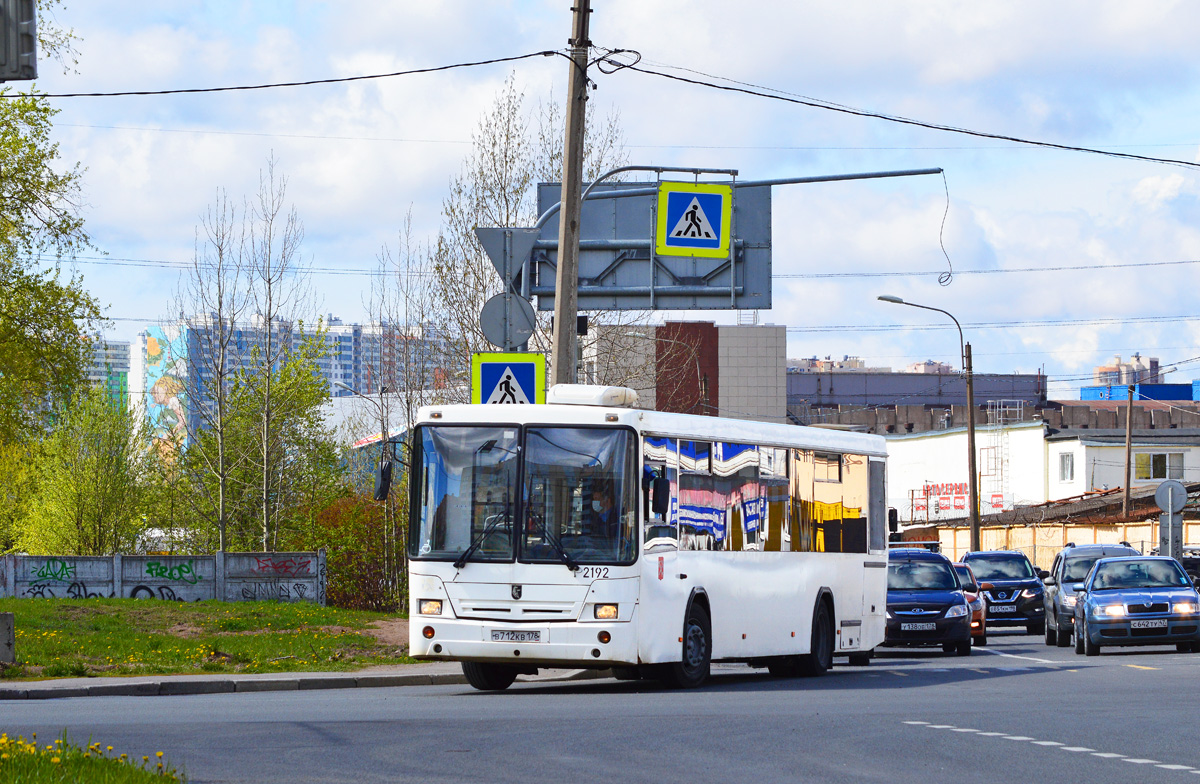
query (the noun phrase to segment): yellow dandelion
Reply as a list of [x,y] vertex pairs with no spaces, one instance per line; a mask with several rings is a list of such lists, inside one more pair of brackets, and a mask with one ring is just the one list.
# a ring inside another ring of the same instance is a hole
[[160,759],[165,755],[162,751],[158,751],[157,753],[156,751],[156,757]]
[[58,764],[61,762],[61,758],[57,756],[55,756],[51,758],[51,762],[54,764]]

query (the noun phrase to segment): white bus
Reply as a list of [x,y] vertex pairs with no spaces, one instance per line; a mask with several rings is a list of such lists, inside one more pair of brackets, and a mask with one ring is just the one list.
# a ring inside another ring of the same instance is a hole
[[873,648],[884,640],[887,558],[884,439],[877,436],[814,428],[638,410],[632,389],[561,384],[551,389],[547,405],[451,405],[422,408],[413,435],[410,533],[410,654],[421,660],[460,661],[470,685],[483,690],[505,689],[519,675],[542,667],[613,668],[622,678],[655,677],[673,686],[694,687],[706,680],[711,661],[744,662],[782,676],[823,673],[836,655],[849,655],[852,664],[866,664]]

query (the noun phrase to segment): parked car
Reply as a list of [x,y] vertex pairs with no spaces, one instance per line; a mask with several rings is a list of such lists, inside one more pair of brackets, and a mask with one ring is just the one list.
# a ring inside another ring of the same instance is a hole
[[921,548],[900,548],[889,550],[888,565],[885,646],[941,646],[944,652],[966,656],[971,654],[971,608],[962,590],[962,586],[950,560],[944,555]]
[[966,553],[962,561],[970,566],[978,580],[992,584],[992,589],[983,592],[987,605],[987,625],[991,627],[1014,626],[1025,626],[1027,634],[1043,634],[1045,613],[1043,601],[1043,586],[1041,580],[1049,572],[1036,570],[1028,558],[1021,551],[978,551]]
[[1177,560],[1165,556],[1138,556],[1100,559],[1094,564],[1085,581],[1071,585],[1077,596],[1074,616],[1076,653],[1094,656],[1105,646],[1151,645],[1174,644],[1180,652],[1200,652],[1200,595]]
[[958,576],[964,595],[967,600],[972,612],[971,619],[971,640],[973,645],[980,646],[987,646],[986,623],[986,603],[982,594],[982,590],[989,590],[993,587],[988,583],[980,584],[976,579],[970,567],[963,563],[954,563],[953,566]]
[[1070,543],[1056,555],[1049,574],[1044,580],[1045,638],[1046,644],[1067,647],[1072,644],[1074,632],[1074,616],[1076,595],[1072,589],[1073,585],[1084,580],[1097,560],[1108,557],[1141,555],[1138,551],[1126,542],[1119,544],[1089,544],[1077,545]]

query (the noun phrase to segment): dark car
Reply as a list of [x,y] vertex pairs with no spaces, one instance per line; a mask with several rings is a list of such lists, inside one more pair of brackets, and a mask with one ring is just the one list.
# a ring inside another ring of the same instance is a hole
[[968,565],[961,563],[953,563],[954,568],[959,578],[964,595],[972,611],[971,620],[971,633],[973,646],[987,646],[986,625],[986,603],[982,595],[982,591],[991,589],[991,583],[979,583]]
[[888,557],[888,580],[885,646],[941,646],[944,652],[965,656],[971,654],[971,608],[963,593],[961,583],[949,559],[944,555],[917,548],[890,549]]
[[1174,644],[1180,652],[1200,652],[1200,598],[1190,578],[1175,559],[1164,556],[1138,556],[1100,559],[1096,562],[1085,580],[1070,587],[1078,594],[1075,609],[1075,651],[1090,656],[1098,655],[1102,646],[1155,645]]
[[1046,576],[1048,572],[1036,570],[1028,558],[1021,551],[977,551],[968,553],[961,559],[970,567],[979,581],[991,583],[993,589],[983,592],[988,605],[987,622],[988,627],[1015,626],[1024,626],[1028,634],[1043,634],[1045,613],[1041,577]]
[[1073,585],[1084,580],[1097,560],[1108,557],[1141,555],[1130,545],[1124,542],[1120,544],[1088,544],[1076,545],[1070,542],[1056,557],[1048,575],[1044,580],[1045,634],[1046,644],[1067,647],[1073,642],[1076,595],[1072,589]]

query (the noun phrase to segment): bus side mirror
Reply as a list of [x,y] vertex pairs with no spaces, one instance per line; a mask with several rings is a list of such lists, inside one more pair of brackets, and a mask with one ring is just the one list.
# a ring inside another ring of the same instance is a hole
[[390,492],[392,473],[392,461],[384,459],[380,460],[376,473],[374,493],[374,498],[377,502],[386,500]]
[[655,516],[665,516],[669,510],[670,488],[670,482],[666,477],[658,476],[653,480],[652,489],[652,511]]

